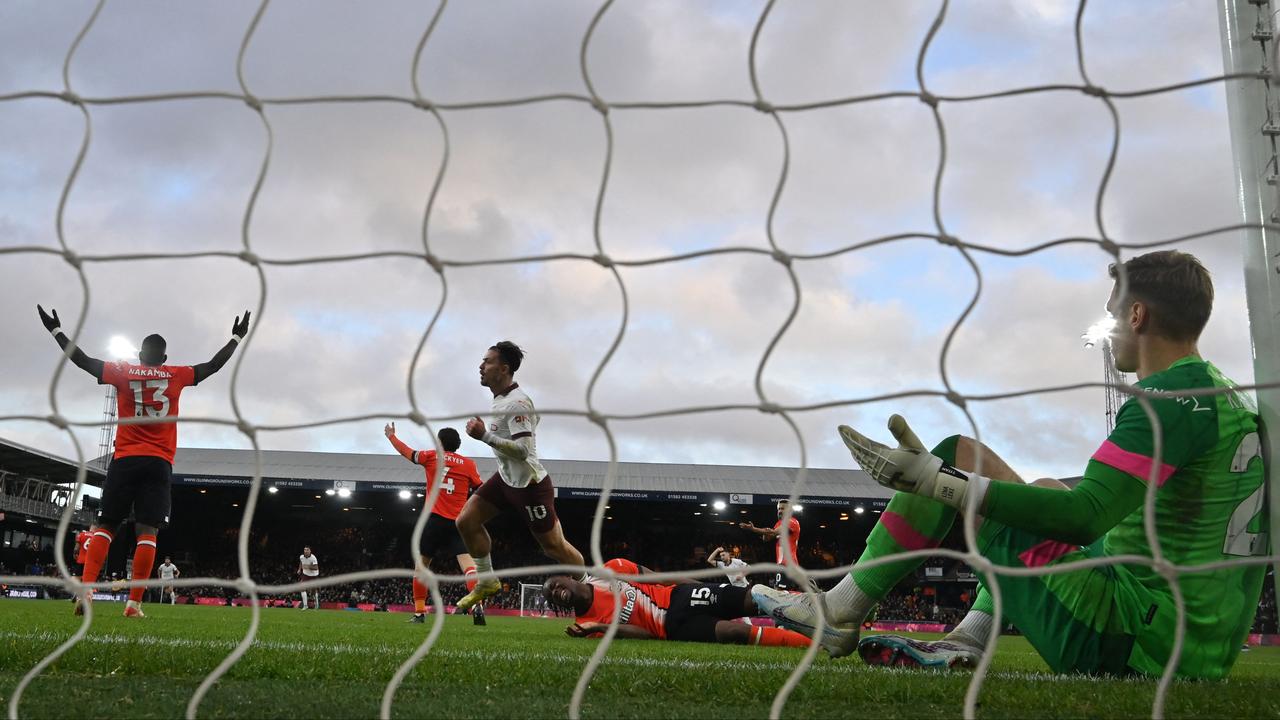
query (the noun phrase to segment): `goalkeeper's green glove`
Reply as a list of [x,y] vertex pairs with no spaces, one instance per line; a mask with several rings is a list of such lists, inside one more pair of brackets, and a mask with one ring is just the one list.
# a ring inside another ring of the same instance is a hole
[[838,429],[842,439],[859,465],[882,486],[931,498],[955,508],[963,510],[968,492],[978,492],[980,504],[990,480],[980,475],[972,475],[948,465],[927,450],[902,416],[895,414],[889,419],[888,428],[898,442],[898,448],[892,448],[870,439],[847,426],[841,425]]

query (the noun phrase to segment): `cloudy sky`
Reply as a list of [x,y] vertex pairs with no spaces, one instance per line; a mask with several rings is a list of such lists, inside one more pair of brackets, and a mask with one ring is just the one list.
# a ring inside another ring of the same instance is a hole
[[[585,259],[448,267],[448,301],[411,374],[412,355],[442,299],[442,279],[421,259],[390,257],[337,263],[263,266],[268,288],[255,336],[242,353],[235,401],[252,424],[294,425],[410,411],[409,384],[429,417],[482,412],[490,405],[475,368],[488,345],[507,337],[529,351],[518,379],[542,409],[584,411],[590,381],[622,324],[622,293],[611,271]],[[578,56],[598,1],[450,3],[414,69],[414,51],[435,9],[423,2],[272,2],[243,57],[244,83],[261,98],[373,95],[412,97],[414,74],[424,97],[442,105],[586,92]],[[237,252],[250,194],[267,146],[259,115],[236,99],[93,104],[91,145],[62,217],[65,242],[78,254]],[[423,215],[447,145],[431,114],[398,101],[267,106],[274,139],[269,171],[247,227],[249,247],[262,258],[286,260],[393,251],[423,253]],[[939,364],[944,339],[979,284],[960,252],[929,239],[906,239],[792,265],[801,288],[799,314],[764,367],[760,387],[772,403],[809,405],[944,388]],[[462,263],[558,253],[595,254],[593,215],[608,146],[602,116],[581,100],[562,99],[500,108],[442,110],[450,160],[429,218],[426,240],[437,257]],[[598,229],[604,253],[621,262],[717,248],[769,248],[766,218],[782,169],[783,143],[774,118],[749,107],[612,110],[613,156]],[[785,268],[765,253],[738,252],[619,269],[629,305],[625,335],[589,398],[602,415],[633,415],[704,406],[757,404],[756,369],[796,300]],[[1111,140],[1111,119],[1102,101],[1071,90],[940,105],[948,144],[939,208],[946,231],[969,242],[1013,250],[1067,236],[1100,237],[1093,209]],[[791,150],[789,172],[773,222],[773,239],[788,254],[821,254],[886,234],[935,233],[932,189],[941,146],[930,108],[911,96],[782,114]],[[945,373],[959,393],[1008,392],[1103,379],[1102,355],[1081,346],[1080,333],[1101,315],[1109,288],[1105,254],[1092,245],[1069,245],[1014,259],[979,252],[981,299],[946,356]],[[1145,242],[1237,223],[1223,86],[1121,100],[1121,152],[1101,209],[1106,231],[1118,242]],[[755,100],[747,58],[763,1],[618,1],[601,19],[586,54],[592,87],[608,103]],[[895,91],[918,91],[914,66],[939,2],[782,1],[758,37],[757,68],[761,96],[777,106]],[[257,3],[241,1],[214,4],[109,3],[73,57],[68,77],[76,94],[99,98],[193,91],[239,92],[235,57]],[[255,269],[239,259],[214,258],[85,263],[91,298],[82,345],[102,357],[110,336],[165,335],[173,363],[203,362],[226,340],[234,315],[263,301]],[[954,3],[923,64],[925,83],[937,95],[967,95],[1052,83],[1080,84],[1073,41],[1074,1],[993,0]],[[1092,3],[1083,26],[1087,69],[1095,85],[1125,91],[1222,74],[1213,3]],[[0,101],[0,246],[57,247],[56,207],[85,130],[80,110],[57,99]],[[0,254],[6,349],[0,356],[0,416],[46,415],[57,352],[34,314],[36,302],[57,308],[70,328],[85,297],[75,270],[54,254]],[[620,460],[789,466],[801,463],[801,447],[783,419],[751,409],[610,422]],[[970,405],[983,437],[1026,476],[1075,475],[1106,432],[1102,391],[1094,389]],[[62,89],[61,63],[94,3],[30,1],[0,4],[0,94]],[[942,398],[921,396],[795,413],[810,466],[850,467],[833,427],[843,422],[880,435],[888,414],[903,412],[928,442],[969,427],[961,411]],[[1219,299],[1201,349],[1231,377],[1252,381],[1239,235],[1222,234],[1181,246],[1201,257],[1215,275]],[[261,434],[267,449],[386,452],[380,420]],[[581,417],[545,415],[538,442],[546,458],[608,459],[605,433]],[[61,413],[90,423],[101,416],[103,392],[73,367],[54,389]],[[231,366],[182,398],[183,416],[233,418]],[[0,437],[74,457],[69,437],[46,423],[4,420]],[[187,421],[179,432],[185,446],[248,447],[235,429]],[[84,427],[76,435],[96,455],[98,432]],[[402,437],[422,446],[425,432],[402,423]]]

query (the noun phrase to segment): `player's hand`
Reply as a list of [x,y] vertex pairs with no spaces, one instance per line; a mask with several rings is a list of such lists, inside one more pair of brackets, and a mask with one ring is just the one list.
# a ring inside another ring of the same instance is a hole
[[739,522],[738,527],[745,530],[755,530],[756,528],[753,523],[749,522]]
[[61,324],[56,309],[51,308],[50,313],[46,313],[44,309],[39,305],[36,306],[42,323],[48,332],[52,333],[59,329]]
[[474,417],[467,422],[466,429],[467,434],[474,439],[481,440],[486,432],[485,422],[478,417]]
[[605,632],[608,628],[608,624],[593,622],[575,623],[566,628],[566,634],[572,637],[581,638],[585,638],[597,633]]
[[247,334],[249,329],[249,324],[251,313],[247,309],[242,317],[238,317],[233,322],[232,335],[242,341]]
[[923,490],[921,486],[935,477],[942,464],[941,460],[928,452],[902,416],[895,414],[888,420],[888,429],[898,442],[898,448],[892,448],[871,439],[845,425],[838,426],[839,434],[855,460],[873,479],[883,486],[898,490],[915,493]]
[[394,437],[396,432],[395,429],[394,422],[392,422],[387,424],[384,428],[384,432],[385,436],[389,438]]

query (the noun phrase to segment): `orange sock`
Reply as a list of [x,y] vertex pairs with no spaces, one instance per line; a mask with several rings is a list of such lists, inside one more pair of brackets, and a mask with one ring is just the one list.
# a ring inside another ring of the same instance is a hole
[[810,638],[798,633],[781,628],[773,627],[758,627],[752,627],[749,644],[765,646],[806,647],[810,645]]
[[95,531],[86,547],[86,557],[82,577],[82,582],[89,583],[96,581],[105,562],[113,536],[111,532],[100,527]]
[[465,580],[465,586],[469,594],[476,587],[477,581],[476,577],[477,573],[475,565],[464,568],[463,569]]
[[428,595],[428,588],[415,577],[413,577],[412,582],[414,605],[414,613],[421,614],[426,612],[426,599]]
[[[156,553],[156,536],[151,534],[137,536],[137,543],[134,556],[131,576],[133,580],[145,580],[150,577]],[[130,591],[130,600],[141,603],[145,589],[141,587],[133,587]]]

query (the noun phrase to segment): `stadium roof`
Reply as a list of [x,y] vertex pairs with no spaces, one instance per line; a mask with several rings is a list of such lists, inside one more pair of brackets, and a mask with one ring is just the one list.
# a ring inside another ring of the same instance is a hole
[[[0,469],[26,477],[37,478],[60,484],[74,484],[77,472],[79,466],[76,462],[7,440],[0,439]],[[91,484],[98,484],[106,476],[101,469],[93,465],[94,460],[90,459],[86,481]]]
[[[733,502],[773,502],[773,498],[789,496],[799,473],[799,468],[619,462],[613,495],[643,499],[681,499],[680,494],[747,496]],[[422,486],[422,469],[393,454],[369,454],[290,451],[262,451],[262,476],[270,482],[287,481],[286,485],[315,488],[327,483],[353,483],[352,490],[370,489],[389,490],[407,486]],[[255,454],[253,450],[178,448],[173,470],[176,481],[193,485],[242,485],[254,475]],[[826,498],[832,500],[886,500],[893,494],[873,481],[862,470],[809,468],[801,495],[806,498]],[[597,495],[603,486],[608,465],[605,461],[557,460],[543,460],[561,496],[582,497]],[[493,458],[476,458],[482,477],[487,477],[497,469]]]

